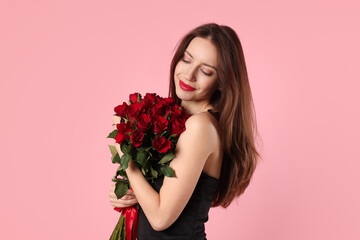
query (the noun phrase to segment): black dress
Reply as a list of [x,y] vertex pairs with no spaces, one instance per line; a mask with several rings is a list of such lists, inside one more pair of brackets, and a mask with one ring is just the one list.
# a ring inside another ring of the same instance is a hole
[[[152,228],[143,211],[140,206],[139,212],[137,240],[202,240],[206,239],[204,223],[208,221],[208,213],[212,203],[212,199],[217,190],[218,180],[202,172],[192,195],[189,201],[176,221],[168,228],[162,231],[156,231]],[[152,184],[153,187],[158,193],[163,183],[164,177],[161,177]]]

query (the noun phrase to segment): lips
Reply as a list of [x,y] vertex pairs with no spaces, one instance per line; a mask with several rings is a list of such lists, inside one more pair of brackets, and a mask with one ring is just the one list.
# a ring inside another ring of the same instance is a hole
[[184,82],[179,79],[179,82],[180,88],[186,91],[192,91],[197,90],[195,88],[191,87],[191,86],[184,83]]

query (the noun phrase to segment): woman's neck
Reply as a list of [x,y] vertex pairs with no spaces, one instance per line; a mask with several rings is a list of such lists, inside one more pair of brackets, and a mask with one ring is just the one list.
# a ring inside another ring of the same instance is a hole
[[185,106],[184,107],[187,111],[188,114],[193,115],[203,112],[208,111],[210,109],[212,109],[212,107],[209,103],[205,103],[201,104],[202,103],[195,104],[192,102],[188,102],[182,101],[181,104],[181,106]]

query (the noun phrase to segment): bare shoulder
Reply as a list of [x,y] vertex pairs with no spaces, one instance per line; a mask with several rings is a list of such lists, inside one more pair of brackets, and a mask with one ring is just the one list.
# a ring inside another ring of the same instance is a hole
[[[185,123],[185,131],[180,136],[175,151],[176,158],[169,164],[179,169],[184,166],[192,166],[191,169],[197,169],[195,176],[200,175],[201,170],[210,176],[212,176],[219,179],[220,174],[222,155],[221,157],[222,150],[222,146],[220,138],[220,133],[217,120],[210,112],[203,112],[189,117]],[[188,167],[183,171],[188,172]]]
[[219,128],[217,119],[210,113],[206,112],[204,112],[189,117],[185,123],[185,126],[190,128],[191,129],[198,129],[201,131],[209,131],[215,134]]
[[189,136],[190,134],[197,135],[197,137],[202,139],[204,143],[208,144],[212,143],[214,144],[218,144],[219,136],[219,128],[218,123],[216,119],[212,114],[207,112],[203,112],[189,117],[185,123],[186,131],[188,131]]

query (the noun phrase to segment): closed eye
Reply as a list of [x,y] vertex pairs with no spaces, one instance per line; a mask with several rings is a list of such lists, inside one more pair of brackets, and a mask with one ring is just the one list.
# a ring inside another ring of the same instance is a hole
[[207,76],[211,76],[212,74],[213,73],[208,73],[202,70],[201,70],[203,74],[205,74]]
[[183,58],[182,61],[186,63],[190,63],[191,62]]

